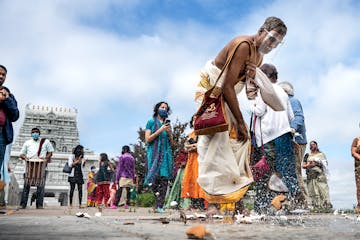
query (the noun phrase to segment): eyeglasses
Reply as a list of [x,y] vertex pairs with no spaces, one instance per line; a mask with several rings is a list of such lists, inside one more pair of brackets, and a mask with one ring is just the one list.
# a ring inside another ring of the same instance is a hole
[[265,29],[264,29],[265,31],[268,35],[269,36],[267,40],[276,46],[280,44],[284,44],[283,43],[282,39],[280,39],[273,35],[274,34],[270,32]]

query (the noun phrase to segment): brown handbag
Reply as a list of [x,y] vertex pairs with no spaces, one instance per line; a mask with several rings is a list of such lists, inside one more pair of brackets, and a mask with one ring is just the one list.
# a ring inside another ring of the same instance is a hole
[[203,100],[199,109],[195,114],[194,131],[196,135],[212,135],[218,132],[222,132],[228,130],[228,120],[227,120],[223,95],[222,93],[215,95],[213,91],[214,91],[215,87],[223,73],[231,61],[237,49],[241,43],[246,42],[251,46],[248,41],[241,41],[234,47],[232,52],[226,62],[213,86],[205,92]]

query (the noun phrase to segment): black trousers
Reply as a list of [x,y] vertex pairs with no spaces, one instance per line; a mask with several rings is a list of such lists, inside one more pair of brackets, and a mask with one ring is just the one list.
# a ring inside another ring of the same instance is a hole
[[80,183],[70,182],[70,192],[69,201],[71,206],[73,201],[73,196],[75,188],[75,186],[76,184],[78,189],[79,205],[81,205],[82,195],[82,185],[84,184]]

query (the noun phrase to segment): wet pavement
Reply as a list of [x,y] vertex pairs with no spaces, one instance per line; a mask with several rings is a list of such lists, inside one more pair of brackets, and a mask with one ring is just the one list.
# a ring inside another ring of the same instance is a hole
[[[360,216],[353,214],[308,214],[265,217],[251,224],[235,223],[225,223],[221,219],[201,220],[190,220],[185,224],[181,221],[179,212],[175,210],[168,210],[162,214],[153,213],[150,208],[137,208],[136,212],[130,212],[121,208],[117,209],[104,209],[100,217],[95,216],[97,209],[93,208],[77,209],[79,208],[69,209],[65,207],[50,207],[43,209],[30,208],[18,210],[10,207],[15,212],[8,212],[10,215],[0,214],[0,239],[117,239],[174,239],[178,240],[187,239],[186,230],[197,224],[203,224],[213,233],[213,239],[320,239],[360,239]],[[89,218],[76,216],[77,212],[88,213]]]

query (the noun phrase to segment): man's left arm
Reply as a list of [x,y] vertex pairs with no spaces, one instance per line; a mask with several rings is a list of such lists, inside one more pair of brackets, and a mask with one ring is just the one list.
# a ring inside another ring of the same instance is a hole
[[8,97],[4,99],[2,103],[3,103],[5,110],[4,108],[7,118],[8,118],[13,122],[17,121],[19,117],[19,111],[17,106],[17,102],[13,94],[9,93]]

